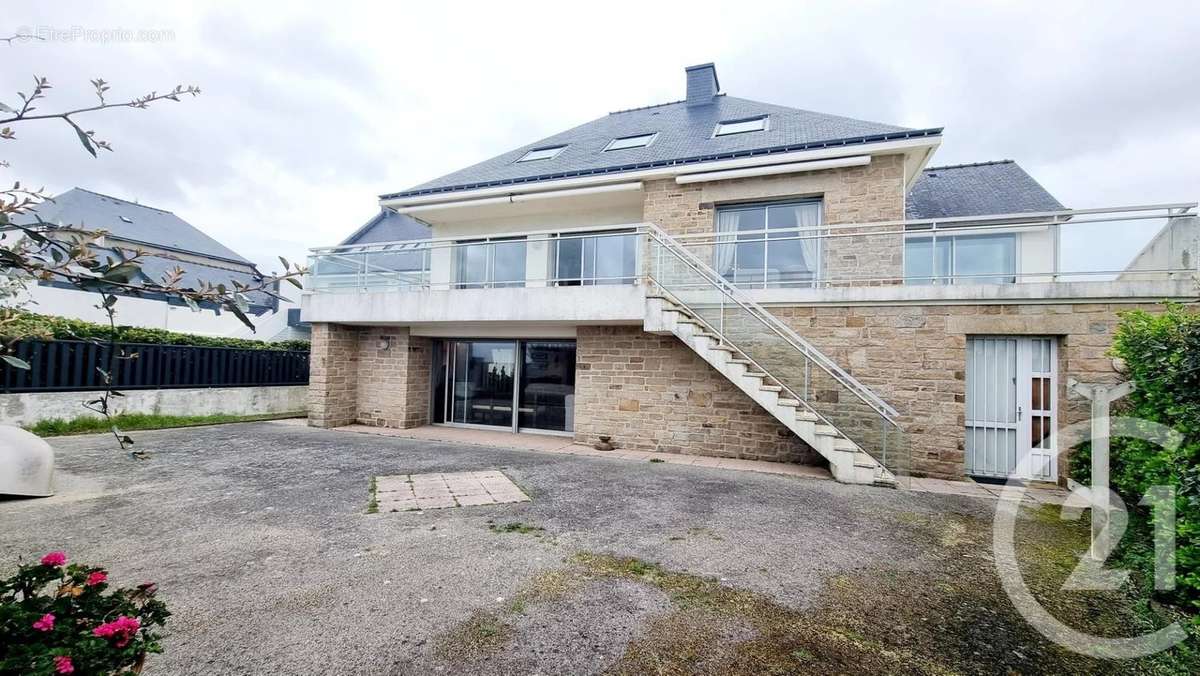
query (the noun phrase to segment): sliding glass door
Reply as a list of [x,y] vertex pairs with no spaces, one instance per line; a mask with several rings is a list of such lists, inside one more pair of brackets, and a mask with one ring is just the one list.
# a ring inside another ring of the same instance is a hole
[[450,381],[452,385],[451,422],[480,425],[511,426],[513,413],[512,392],[514,384],[516,351],[514,343],[506,342],[455,342],[453,354],[455,367]]
[[515,431],[523,429],[563,432],[572,432],[575,373],[575,342],[567,340],[545,341],[487,340],[444,340],[435,344],[432,380],[432,418],[435,423],[503,428]]

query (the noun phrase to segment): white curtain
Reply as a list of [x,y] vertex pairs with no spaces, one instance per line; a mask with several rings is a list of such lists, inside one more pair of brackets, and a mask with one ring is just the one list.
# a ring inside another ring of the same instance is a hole
[[717,222],[717,241],[714,252],[714,266],[719,274],[732,280],[736,245],[735,241],[741,212],[736,210],[718,211]]
[[797,227],[804,228],[799,234],[811,238],[801,240],[804,263],[807,268],[812,274],[814,279],[818,277],[820,266],[820,239],[814,237],[820,233],[817,228],[821,223],[821,203],[811,202],[794,206]]

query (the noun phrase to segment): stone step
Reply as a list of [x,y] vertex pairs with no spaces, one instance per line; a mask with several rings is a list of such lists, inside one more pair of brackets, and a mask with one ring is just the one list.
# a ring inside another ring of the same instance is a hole
[[781,386],[769,385],[762,385],[758,388],[763,391],[772,392],[776,393],[781,392],[783,388]]
[[[786,399],[782,398],[777,401],[778,405],[782,406],[795,408],[799,408],[800,402],[796,400],[790,399]],[[796,411],[797,415],[799,415],[801,411]]]

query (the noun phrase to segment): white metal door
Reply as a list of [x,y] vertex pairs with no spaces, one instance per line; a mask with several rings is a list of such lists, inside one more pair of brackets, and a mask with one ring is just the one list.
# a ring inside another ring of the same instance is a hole
[[967,341],[965,455],[966,473],[975,476],[1047,480],[1057,480],[1056,453],[1052,432],[1055,428],[1056,380],[1055,374],[1056,344],[1053,338],[1001,337],[973,337]]

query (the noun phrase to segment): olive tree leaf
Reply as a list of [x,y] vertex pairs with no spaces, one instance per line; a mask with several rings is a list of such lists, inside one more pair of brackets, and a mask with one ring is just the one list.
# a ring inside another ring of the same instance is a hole
[[90,138],[86,132],[75,123],[68,118],[64,118],[72,127],[76,132],[79,139],[87,151],[95,157],[98,157],[96,150]]
[[1,359],[12,367],[27,370],[31,368],[29,363],[21,359],[8,355],[2,355],[0,358]]

